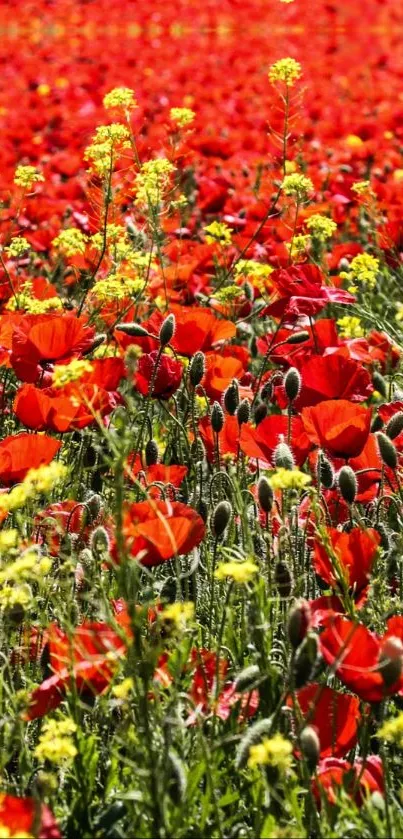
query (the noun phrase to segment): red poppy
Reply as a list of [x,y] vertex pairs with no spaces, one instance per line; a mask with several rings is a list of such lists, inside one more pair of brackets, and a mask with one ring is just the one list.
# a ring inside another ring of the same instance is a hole
[[369,702],[380,702],[387,695],[403,692],[403,675],[401,674],[391,685],[387,686],[382,676],[382,663],[380,659],[383,647],[386,641],[391,638],[403,639],[403,617],[390,618],[387,622],[387,631],[381,639],[363,625],[352,621],[342,616],[336,616],[328,619],[325,623],[326,628],[320,636],[320,644],[321,652],[326,662],[332,666],[337,662],[336,674],[346,687],[353,691],[362,699]]
[[9,795],[5,793],[0,793],[0,829],[6,836],[13,837],[35,836],[39,839],[61,839],[61,835],[53,815],[48,807],[35,799],[31,798],[21,798]]
[[329,803],[334,805],[337,800],[337,796],[341,789],[345,790],[350,797],[354,795],[354,800],[357,806],[361,806],[369,795],[376,791],[382,794],[384,790],[382,763],[380,757],[372,755],[366,758],[364,762],[358,758],[353,764],[336,757],[328,757],[319,763],[316,775],[312,785],[313,792],[319,807],[321,803],[321,794],[325,795]]
[[49,464],[61,447],[61,443],[53,438],[43,435],[34,435],[26,433],[21,433],[4,438],[0,443],[0,482],[5,486],[10,486],[23,480],[30,469],[36,469],[40,466]]
[[[264,462],[268,467],[273,467],[273,456],[276,446],[283,440],[288,441],[288,418],[284,415],[272,415],[264,419],[255,429],[250,423],[242,424],[240,440],[240,446],[243,452],[251,458],[255,458]],[[307,457],[310,447],[310,442],[299,417],[293,417],[291,421],[291,431],[290,444],[297,465],[302,465]]]
[[379,533],[371,527],[364,530],[356,527],[347,532],[341,532],[334,528],[328,528],[326,532],[331,550],[337,558],[337,567],[332,560],[332,556],[327,553],[326,546],[318,539],[316,540],[313,557],[313,564],[316,572],[330,587],[343,592],[340,580],[340,574],[343,577],[345,584],[357,598],[361,597],[368,587],[372,568],[375,560],[381,537]]
[[[206,356],[206,371],[201,384],[210,400],[221,402],[222,396],[224,392],[234,379],[241,380],[245,373],[245,368],[242,360],[237,356],[236,347],[232,355],[228,355],[211,353]],[[241,398],[247,395],[242,393]]]
[[[235,691],[234,683],[230,683],[222,687],[228,668],[228,661],[221,658],[217,668],[217,654],[206,649],[193,649],[191,653],[191,664],[194,668],[189,694],[195,705],[195,710],[188,720],[188,724],[195,721],[198,714],[212,713],[225,721],[230,715],[233,707],[239,704],[240,708],[240,718],[251,717],[256,713],[259,702],[259,695],[257,689],[243,695]],[[217,675],[219,682],[217,686]]]
[[[240,428],[236,416],[226,415],[223,427],[218,436],[220,457],[228,454],[236,455],[238,451],[240,432]],[[215,456],[215,440],[216,436],[213,432],[209,416],[206,415],[199,420],[198,427],[200,435],[206,449],[206,456],[209,461],[213,463]]]
[[[92,696],[102,693],[110,683],[116,670],[120,658],[125,655],[127,648],[127,641],[106,623],[84,622],[74,631],[73,638],[53,624],[48,628],[45,635],[50,667],[53,674],[33,691],[29,708],[24,717],[28,721],[42,716],[60,705],[73,677],[77,692],[84,696]],[[117,615],[116,620],[123,625],[127,636],[128,632],[126,616]]]
[[319,312],[330,302],[336,302],[341,304],[354,302],[354,297],[348,292],[329,286],[322,285],[323,279],[320,269],[311,264],[302,264],[275,271],[270,275],[270,279],[277,291],[277,298],[265,308],[261,314],[286,320],[292,320],[303,315],[314,316]]
[[[179,355],[191,356],[198,351],[206,352],[228,340],[234,337],[236,333],[236,327],[232,322],[217,318],[212,311],[206,308],[190,307],[172,305],[168,312],[175,315],[176,326],[174,334],[170,344]],[[129,337],[116,329],[116,338],[120,346],[126,347],[133,343],[141,346],[144,352],[149,352],[158,349],[159,343],[158,338],[147,338]],[[158,336],[161,325],[167,315],[156,310],[147,321],[143,321],[141,325],[152,335]]]
[[[188,472],[188,467],[180,465],[167,465],[160,463],[142,467],[143,465],[139,454],[133,460],[133,455],[129,455],[127,462],[128,469],[127,473],[129,478],[136,477],[142,471],[147,485],[152,483],[169,484],[175,488],[179,488]],[[150,493],[152,497],[159,497],[160,491],[157,486],[151,488]]]
[[[205,529],[204,522],[198,514],[188,505],[178,502],[154,501],[145,501],[129,505],[124,512],[123,525],[123,532],[129,553],[147,567],[157,566],[177,555],[187,554],[203,540]],[[112,553],[117,560],[116,545]]]
[[[361,717],[359,709],[359,701],[356,697],[342,693],[324,685],[313,683],[297,691],[296,697],[303,719],[301,728],[305,725],[312,725],[317,731],[320,743],[320,755],[322,759],[330,756],[343,757],[356,745]],[[292,697],[287,698],[287,704],[292,707]]]
[[98,417],[104,417],[111,413],[116,406],[123,401],[119,394],[107,390],[87,381],[83,382],[73,382],[61,388],[54,388],[50,387],[41,389],[28,383],[21,386],[14,401],[13,409],[20,422],[29,428],[37,430],[48,430],[61,433],[84,428],[96,422]]
[[95,334],[95,330],[87,325],[85,318],[70,314],[56,315],[26,315],[14,329],[12,341],[12,347],[11,362],[17,376],[23,381],[34,383],[38,380],[43,370],[43,366],[58,360],[67,360],[80,355],[91,347]]
[[[314,356],[299,368],[301,376],[301,389],[300,393],[293,403],[293,408],[299,412],[303,407],[318,405],[322,401],[340,399],[361,402],[369,398],[374,388],[368,371],[358,362],[338,354],[323,356]],[[288,402],[283,386],[276,388],[276,394],[280,407],[285,408]]]
[[357,405],[345,400],[331,400],[320,403],[318,406],[303,408],[301,417],[306,434],[313,443],[322,447],[333,456],[343,458],[357,457],[362,451],[369,436],[372,414],[371,409]]
[[156,375],[155,374],[155,369],[158,358],[158,351],[155,351],[141,356],[138,362],[137,371],[134,377],[134,383],[136,388],[143,396],[147,396],[154,376],[155,376],[153,384],[152,397],[164,400],[169,399],[179,387],[181,383],[183,371],[183,367],[182,363],[167,355],[162,355],[159,360]]

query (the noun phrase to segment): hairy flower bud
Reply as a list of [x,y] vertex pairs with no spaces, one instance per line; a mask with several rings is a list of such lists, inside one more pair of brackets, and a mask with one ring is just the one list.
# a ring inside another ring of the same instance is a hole
[[318,640],[316,635],[311,634],[307,634],[304,640],[298,649],[295,656],[293,666],[293,677],[295,688],[298,689],[304,686],[313,676],[318,657]]
[[224,533],[228,525],[233,512],[231,504],[225,500],[217,504],[213,511],[211,521],[211,527],[213,534],[216,538],[220,538]]
[[301,343],[309,339],[309,332],[305,330],[303,330],[294,333],[288,337],[286,343],[292,345]]
[[382,432],[378,432],[376,436],[377,438],[378,447],[381,459],[385,465],[392,469],[396,469],[398,460],[396,448],[391,440],[387,435]]
[[284,389],[289,402],[293,402],[298,396],[300,392],[302,382],[301,375],[296,368],[292,367],[287,372],[284,378]]
[[273,395],[273,384],[271,380],[268,380],[261,389],[260,396],[263,401],[270,401]]
[[372,380],[375,390],[379,392],[385,399],[387,395],[387,384],[384,378],[378,371],[374,371],[372,378]]
[[255,686],[256,682],[260,675],[260,671],[258,665],[250,665],[242,670],[235,678],[234,687],[235,691],[238,692],[243,693],[251,691]]
[[310,772],[314,771],[318,763],[320,755],[320,741],[317,733],[314,727],[310,725],[306,725],[302,730],[299,738],[300,742],[301,751],[305,759]]
[[165,319],[160,327],[159,338],[160,343],[161,347],[167,346],[170,342],[175,332],[176,322],[174,314],[169,314]]
[[259,402],[256,407],[254,411],[253,418],[256,425],[257,426],[267,417],[268,411],[267,405],[263,402]]
[[399,679],[402,673],[403,665],[403,646],[402,642],[398,637],[390,636],[383,642],[378,659],[378,671],[382,677],[384,683],[387,688],[392,687]]
[[274,578],[280,597],[286,598],[290,596],[292,591],[292,575],[286,562],[282,560],[278,560],[275,566],[274,573]]
[[384,424],[382,419],[380,415],[379,414],[375,414],[372,419],[370,429],[371,433],[374,433],[382,429]]
[[403,411],[399,411],[390,419],[386,426],[385,431],[386,435],[392,440],[396,438],[403,430]]
[[276,447],[273,454],[273,461],[276,468],[283,468],[288,470],[292,470],[295,466],[294,459],[292,452],[289,446],[284,442],[280,442]]
[[198,386],[202,380],[205,373],[205,357],[203,352],[199,351],[195,353],[190,362],[188,371],[189,373],[189,378],[191,383],[194,388]]
[[307,634],[311,621],[311,612],[309,604],[307,600],[301,598],[295,602],[295,603],[289,614],[287,626],[287,631],[289,640],[293,648],[297,649]]
[[150,334],[147,329],[142,326],[141,324],[133,322],[134,323],[120,323],[116,325],[116,330],[128,335],[132,337],[150,337]]
[[332,464],[328,458],[321,451],[318,456],[317,473],[318,478],[318,482],[326,489],[330,489],[333,487],[335,479],[335,472]]
[[266,514],[269,514],[272,508],[273,502],[274,497],[272,488],[269,482],[265,476],[262,476],[259,480],[257,487],[257,491],[258,501],[261,508]]
[[224,423],[224,414],[222,409],[218,402],[214,402],[211,414],[211,425],[213,430],[216,434],[220,433],[223,427]]
[[352,468],[346,465],[341,468],[337,477],[338,487],[342,497],[347,503],[352,504],[355,500],[357,493],[357,489],[358,489],[356,476]]
[[154,439],[149,439],[145,447],[145,461],[147,467],[157,464],[158,462],[159,455],[157,443]]
[[224,407],[227,413],[232,416],[235,414],[237,409],[239,405],[239,386],[237,380],[233,379],[231,383],[227,388],[224,393],[223,401]]
[[243,424],[248,422],[250,418],[250,405],[249,400],[245,398],[239,405],[237,409],[236,414],[239,426]]

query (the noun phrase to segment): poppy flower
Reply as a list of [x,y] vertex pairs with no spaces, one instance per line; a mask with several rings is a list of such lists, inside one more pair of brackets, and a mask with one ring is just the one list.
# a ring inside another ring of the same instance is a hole
[[[119,634],[106,623],[84,622],[74,632],[73,637],[63,632],[57,625],[53,624],[47,629],[45,647],[52,675],[45,679],[43,683],[32,692],[29,707],[24,717],[28,721],[42,716],[60,705],[73,679],[78,693],[83,696],[93,696],[101,693],[107,688],[113,677],[119,660],[126,653],[127,643]],[[117,615],[116,620],[124,626],[127,635],[127,623],[124,616]]]
[[323,278],[319,268],[311,264],[304,264],[274,271],[269,277],[276,290],[276,299],[261,311],[262,317],[267,315],[285,320],[292,320],[304,315],[313,316],[317,314],[330,302],[335,302],[340,304],[353,303],[355,298],[348,292],[330,286],[322,285]]
[[49,464],[61,447],[61,443],[53,438],[43,435],[34,435],[26,433],[21,433],[4,438],[0,443],[0,483],[4,486],[11,486],[22,481],[31,469],[36,469],[40,466]]
[[386,633],[381,638],[362,625],[339,615],[325,621],[325,629],[320,636],[320,647],[323,658],[331,667],[337,662],[336,674],[346,687],[353,691],[362,699],[369,702],[380,702],[385,696],[396,693],[401,693],[403,689],[403,674],[398,675],[392,685],[386,685],[382,673],[382,663],[380,659],[385,642],[391,638],[403,639],[403,618],[395,617],[388,620]]
[[[299,368],[301,376],[301,391],[293,403],[293,408],[298,412],[304,407],[313,406],[323,401],[340,399],[355,402],[361,402],[369,398],[374,389],[369,372],[358,362],[338,354],[322,356],[314,356]],[[288,403],[283,386],[276,388],[276,394],[279,406],[284,409]]]
[[345,789],[348,795],[353,797],[357,806],[361,806],[369,795],[376,791],[382,794],[384,790],[383,772],[381,758],[375,755],[371,755],[364,760],[358,759],[352,764],[345,760],[335,757],[327,757],[319,763],[312,787],[318,806],[321,806],[321,794],[325,795],[330,804],[336,804],[337,796],[341,789]]
[[[139,454],[133,460],[133,455],[129,455],[127,462],[128,469],[126,473],[129,478],[136,477],[142,471],[147,485],[155,483],[162,484],[169,484],[175,488],[179,488],[188,472],[188,467],[180,465],[167,465],[159,463],[143,467]],[[151,488],[150,493],[152,497],[158,497],[160,493],[159,488],[155,486]]]
[[326,532],[330,548],[337,558],[337,568],[324,545],[318,538],[315,542],[313,558],[313,564],[316,572],[331,588],[343,591],[340,581],[340,574],[342,575],[346,586],[351,590],[355,598],[362,596],[368,588],[371,572],[380,542],[380,534],[372,528],[362,529],[356,527],[347,532],[342,532],[334,528],[328,528]]
[[39,379],[45,364],[77,357],[90,348],[95,335],[95,330],[87,325],[85,318],[70,314],[57,315],[50,314],[46,315],[26,315],[14,329],[12,341],[11,363],[16,374],[22,381],[34,383]]
[[[230,321],[218,318],[208,309],[195,306],[189,307],[172,305],[168,312],[175,315],[175,331],[170,344],[179,355],[191,356],[198,351],[206,352],[234,337],[236,333],[236,326]],[[141,346],[144,352],[149,352],[158,349],[159,343],[158,338],[147,337],[143,338],[132,338],[116,329],[116,338],[120,346],[126,347],[133,343]],[[143,321],[141,325],[152,335],[158,336],[160,328],[167,315],[156,310],[147,321]]]
[[[256,689],[247,694],[242,694],[235,691],[234,683],[228,683],[222,689],[220,684],[224,683],[228,667],[228,661],[221,658],[217,668],[217,654],[206,649],[193,649],[191,653],[191,665],[194,669],[189,695],[195,705],[195,710],[187,721],[187,725],[196,720],[197,715],[211,713],[217,716],[224,721],[230,716],[233,707],[239,704],[240,708],[240,718],[251,717],[256,713],[259,702],[259,695]],[[219,684],[217,687],[217,675],[219,680]]]
[[13,837],[36,836],[40,839],[61,839],[61,834],[55,820],[53,815],[48,807],[35,799],[31,798],[21,798],[9,795],[5,793],[0,793],[0,830],[6,836]]
[[63,433],[77,429],[82,429],[96,422],[98,417],[105,417],[113,411],[117,404],[121,404],[122,399],[119,394],[105,389],[86,380],[85,382],[72,382],[61,388],[39,388],[27,383],[21,386],[14,400],[13,409],[17,417],[26,427],[40,431],[46,430]]
[[[231,455],[237,455],[240,436],[240,427],[236,416],[226,415],[224,420],[224,424],[222,429],[218,436],[218,440],[220,456]],[[206,415],[199,420],[198,425],[200,436],[206,449],[206,455],[209,462],[213,462],[215,457],[215,435],[212,429],[210,418]]]
[[369,436],[372,414],[371,409],[356,405],[346,400],[329,400],[312,407],[307,407],[302,410],[301,419],[308,438],[315,444],[323,448],[332,456],[343,458],[357,457],[362,451]]
[[[361,718],[358,698],[341,692],[324,685],[313,683],[304,687],[296,692],[296,698],[303,720],[301,728],[305,725],[311,725],[316,729],[320,743],[320,755],[322,759],[332,756],[340,758],[347,754],[357,743],[358,729]],[[292,707],[292,699],[290,696],[287,700],[287,705]]]
[[[128,505],[124,511],[123,522],[123,532],[129,553],[147,567],[157,566],[177,555],[186,555],[203,540],[206,526],[200,516],[188,505],[178,502],[154,501],[145,501]],[[112,555],[117,559],[116,545]]]
[[[272,415],[267,417],[255,428],[249,423],[243,424],[241,429],[240,444],[241,449],[248,457],[260,460],[267,464],[270,469],[273,465],[273,454],[279,442],[283,439],[287,442],[288,432],[288,418],[284,415]],[[306,459],[311,445],[300,418],[294,416],[291,421],[291,434],[290,443],[297,466],[302,465]]]
[[165,354],[159,358],[157,371],[155,375],[155,369],[158,358],[158,350],[142,355],[138,362],[137,371],[134,377],[134,383],[136,388],[143,396],[147,396],[154,376],[155,376],[151,396],[158,399],[167,400],[174,394],[181,384],[183,369],[182,363],[171,357]]
[[[222,396],[224,392],[234,379],[241,380],[245,373],[245,369],[242,360],[236,356],[236,352],[231,356],[226,356],[222,354],[211,353],[206,356],[206,371],[201,383],[204,390],[211,401],[216,401],[221,402]],[[247,395],[242,393],[241,398]]]

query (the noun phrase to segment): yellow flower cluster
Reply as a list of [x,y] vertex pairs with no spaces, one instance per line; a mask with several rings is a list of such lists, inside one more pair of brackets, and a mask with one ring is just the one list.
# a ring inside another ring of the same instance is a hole
[[369,195],[374,196],[375,194],[373,191],[369,180],[365,180],[361,181],[358,181],[353,184],[351,188],[353,192],[360,196],[368,194]]
[[285,195],[290,196],[296,196],[299,200],[307,198],[308,194],[314,190],[314,187],[311,179],[301,174],[294,173],[285,176],[281,184],[281,188]]
[[68,365],[58,365],[54,368],[52,380],[53,387],[60,388],[69,383],[74,382],[82,378],[87,373],[91,373],[93,369],[92,363],[85,359],[73,359]]
[[344,316],[336,321],[339,328],[339,333],[340,337],[348,339],[351,338],[357,338],[365,336],[365,331],[362,326],[360,318],[353,316]]
[[71,719],[66,718],[61,720],[48,720],[43,723],[42,732],[38,744],[35,749],[34,754],[37,759],[41,761],[46,760],[57,765],[65,765],[71,763],[77,755],[77,749],[73,742],[72,735],[77,731],[77,727]]
[[47,465],[40,466],[38,469],[31,469],[21,483],[13,487],[9,493],[0,496],[0,511],[5,512],[11,512],[22,507],[30,500],[41,494],[47,494],[53,490],[55,486],[63,481],[66,477],[68,473],[68,468],[63,464],[55,461]]
[[274,270],[272,266],[258,262],[254,260],[241,259],[236,262],[234,268],[234,272],[237,277],[240,276],[251,277],[254,279],[259,278],[266,279]]
[[7,582],[19,583],[31,580],[36,580],[48,574],[52,566],[52,560],[47,556],[42,556],[38,551],[33,548],[27,548],[19,557],[9,564],[5,564],[0,570],[0,586]]
[[124,700],[128,699],[133,689],[134,683],[132,677],[127,677],[121,682],[115,685],[112,689],[112,693],[117,699]]
[[251,746],[249,752],[248,766],[252,768],[256,766],[266,765],[277,768],[281,772],[285,772],[290,768],[292,761],[292,754],[293,748],[291,742],[285,739],[282,735],[277,733],[272,738],[264,738],[262,742]]
[[293,58],[288,57],[279,60],[270,67],[268,75],[270,83],[274,83],[278,81],[284,82],[288,87],[292,87],[302,74],[302,69],[300,64]]
[[140,293],[144,287],[144,281],[138,277],[129,277],[119,274],[115,274],[98,281],[92,288],[91,293],[95,298],[101,302],[106,302],[116,300],[123,300]]
[[177,629],[183,630],[188,622],[192,620],[194,616],[194,603],[189,601],[190,602],[177,602],[167,605],[160,616],[161,620],[174,624]]
[[31,603],[33,599],[32,589],[28,583],[22,583],[15,585],[3,585],[0,589],[0,608],[6,610],[11,610],[15,607],[20,607],[23,609]]
[[324,242],[333,236],[337,230],[337,224],[332,220],[320,214],[314,214],[307,220],[306,225],[312,236],[320,242]]
[[179,128],[183,128],[189,125],[193,122],[196,115],[194,111],[189,108],[184,107],[180,108],[171,108],[170,113],[170,117],[172,121],[176,123]]
[[237,300],[238,298],[242,297],[243,292],[241,287],[237,285],[230,285],[218,290],[215,294],[215,299],[221,302],[226,303],[230,303]]
[[400,747],[403,747],[403,711],[396,717],[385,721],[378,731],[377,736],[378,738],[394,743]]
[[141,168],[135,179],[135,185],[136,195],[135,204],[143,208],[156,207],[160,205],[170,188],[172,176],[175,170],[175,166],[166,158],[157,158],[143,163]]
[[231,244],[232,230],[223,222],[214,221],[204,228],[206,242],[210,244],[217,242],[224,246]]
[[57,296],[41,300],[33,296],[33,286],[31,280],[27,280],[22,286],[21,289],[15,297],[11,297],[5,308],[9,311],[22,310],[30,314],[44,314],[50,311],[59,311],[63,309],[63,304],[61,299]]
[[105,234],[102,232],[95,233],[91,238],[91,247],[102,252],[104,245],[104,238],[106,241],[106,247],[110,249],[117,245],[119,241],[125,240],[126,234],[126,230],[124,226],[113,223],[107,224]]
[[304,256],[305,256],[311,245],[311,237],[306,234],[299,234],[294,236],[290,242],[285,243],[291,257],[297,260]]
[[6,255],[10,258],[19,258],[25,254],[30,248],[30,244],[26,238],[22,236],[18,236],[11,239],[10,244],[4,248]]
[[120,108],[124,110],[131,110],[138,107],[137,103],[134,97],[134,92],[132,89],[124,87],[118,87],[113,89],[104,96],[103,100],[103,104],[106,109],[113,109]]
[[250,560],[240,561],[233,560],[231,561],[219,564],[215,572],[215,576],[218,580],[222,580],[228,578],[232,579],[236,583],[241,584],[245,584],[249,582],[259,570],[258,566]]
[[99,126],[96,130],[92,143],[86,149],[84,153],[84,159],[90,161],[90,171],[93,171],[101,177],[105,177],[113,170],[114,154],[130,147],[130,133],[127,127],[120,123],[113,123],[106,126]]
[[34,184],[40,182],[44,182],[44,176],[40,173],[37,170],[34,166],[28,165],[18,165],[16,168],[14,178],[14,182],[17,186],[21,186],[22,188],[27,189],[31,188]]
[[280,466],[268,479],[273,490],[283,490],[294,489],[301,490],[311,482],[311,477],[296,468],[288,470]]
[[84,254],[87,241],[87,237],[77,228],[67,228],[69,229],[62,230],[57,237],[53,240],[52,244],[67,256],[73,256],[77,254]]
[[[376,285],[377,276],[379,271],[379,260],[367,253],[362,253],[354,257],[351,262],[348,271],[340,273],[340,277],[347,280],[353,284],[357,282],[371,289]],[[356,290],[355,285],[354,284],[351,290]]]

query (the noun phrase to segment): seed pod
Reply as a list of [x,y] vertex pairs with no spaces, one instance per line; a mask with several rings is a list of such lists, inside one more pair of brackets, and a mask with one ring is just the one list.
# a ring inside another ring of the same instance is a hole
[[253,417],[256,425],[257,426],[265,419],[268,413],[268,409],[266,404],[263,402],[259,402],[255,409]]
[[306,725],[302,730],[299,738],[300,742],[301,751],[305,759],[310,772],[312,773],[315,769],[318,763],[320,755],[320,741],[317,733],[314,727],[310,725]]
[[170,342],[175,332],[176,322],[174,314],[169,314],[164,320],[160,328],[159,337],[161,347],[167,346]]
[[102,497],[97,493],[93,493],[86,499],[85,503],[91,516],[91,520],[95,521],[99,514],[103,505]]
[[382,419],[379,414],[375,414],[371,422],[371,426],[370,427],[371,433],[374,433],[382,429],[384,424]]
[[128,335],[132,337],[150,337],[150,334],[147,329],[140,324],[132,322],[134,323],[120,323],[116,325],[116,330]]
[[305,638],[311,623],[311,612],[309,604],[307,600],[301,598],[295,602],[295,603],[289,614],[287,626],[287,631],[289,640],[293,648],[297,649]]
[[211,527],[213,534],[216,538],[220,538],[224,533],[228,525],[233,512],[231,504],[225,500],[217,504],[213,512],[211,522]]
[[308,331],[304,330],[294,333],[288,337],[286,343],[292,345],[301,343],[309,339],[310,336]]
[[282,468],[291,470],[295,467],[294,458],[292,452],[289,446],[284,442],[280,442],[276,447],[273,454],[273,461],[276,468]]
[[276,563],[274,573],[274,577],[280,597],[286,598],[290,596],[292,591],[292,575],[286,562],[282,560],[278,560]]
[[82,355],[85,356],[93,352],[106,341],[106,334],[104,333],[100,333],[95,336],[94,339],[89,347],[82,352]]
[[385,431],[386,435],[392,440],[396,438],[403,430],[403,411],[399,411],[390,419],[386,426]]
[[205,357],[203,352],[199,351],[195,353],[190,362],[188,371],[191,384],[194,388],[198,386],[202,380],[205,373]]
[[293,677],[295,688],[298,689],[304,686],[313,676],[318,658],[318,641],[316,635],[311,634],[307,634],[304,640],[298,649],[294,658],[293,671]]
[[341,468],[338,474],[337,479],[339,490],[342,497],[347,503],[352,504],[356,498],[358,486],[357,485],[357,480],[354,472],[351,467],[346,465]]
[[378,661],[378,671],[382,677],[384,683],[387,688],[392,687],[399,679],[402,673],[403,665],[403,644],[399,637],[390,636],[383,642]]
[[224,407],[227,413],[232,416],[235,414],[237,409],[239,405],[239,386],[237,380],[233,379],[231,383],[227,388],[224,393],[223,401]]
[[325,489],[330,489],[333,487],[335,479],[335,472],[332,464],[326,456],[320,451],[318,458],[318,465],[317,469],[318,481]]
[[256,665],[250,665],[242,670],[236,677],[234,684],[234,688],[236,692],[245,693],[251,691],[255,687],[257,679],[259,679],[260,673],[259,667]]
[[247,763],[251,746],[255,745],[271,734],[273,722],[271,718],[266,718],[258,721],[251,725],[240,741],[236,757],[235,764],[237,769],[243,768]]
[[224,414],[222,409],[218,402],[214,402],[211,414],[211,425],[213,430],[216,434],[220,433],[223,427],[224,423]]
[[236,414],[239,426],[243,424],[248,422],[250,418],[250,405],[249,400],[245,398],[240,404],[237,409]]
[[265,476],[262,476],[259,480],[257,487],[257,493],[259,505],[266,514],[269,514],[272,508],[274,495],[272,488],[269,482]]
[[264,400],[270,401],[273,395],[273,385],[271,380],[270,380],[266,382],[261,390],[260,395],[261,399]]
[[396,469],[398,460],[397,455],[396,449],[393,443],[389,437],[385,433],[379,432],[376,434],[379,452],[382,460],[385,465],[392,469]]
[[372,380],[375,390],[379,392],[385,399],[387,395],[387,384],[383,376],[378,371],[374,371],[372,378]]
[[156,441],[153,439],[149,439],[145,447],[145,459],[147,467],[154,465],[158,463],[159,455],[158,447]]
[[284,389],[289,402],[293,402],[298,396],[300,392],[301,388],[302,381],[301,376],[299,372],[296,368],[292,367],[287,372],[284,378]]
[[97,560],[102,560],[109,551],[110,546],[110,542],[108,534],[105,528],[101,526],[99,526],[92,532],[90,545],[92,553]]

